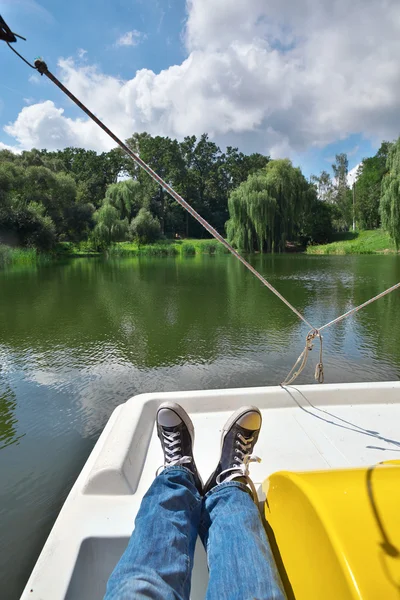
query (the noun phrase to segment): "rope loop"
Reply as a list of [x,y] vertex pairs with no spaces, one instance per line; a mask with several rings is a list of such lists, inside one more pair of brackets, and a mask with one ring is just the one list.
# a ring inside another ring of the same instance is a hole
[[318,329],[312,329],[307,334],[305,342],[305,347],[283,383],[282,381],[281,386],[290,385],[299,376],[306,366],[309,354],[312,350],[314,346],[314,340],[318,337],[320,342],[319,361],[315,370],[315,378],[318,383],[324,383],[323,350],[323,339]]

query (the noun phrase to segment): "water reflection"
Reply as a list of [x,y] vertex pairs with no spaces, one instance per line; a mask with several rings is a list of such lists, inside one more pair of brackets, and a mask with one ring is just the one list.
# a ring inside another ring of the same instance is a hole
[[24,434],[17,435],[17,418],[15,412],[17,404],[17,400],[14,391],[0,380],[0,450],[11,444],[17,443],[22,438]]

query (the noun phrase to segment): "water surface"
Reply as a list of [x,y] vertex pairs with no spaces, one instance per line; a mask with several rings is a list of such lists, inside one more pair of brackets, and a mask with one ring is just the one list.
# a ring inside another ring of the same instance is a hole
[[[63,264],[0,271],[0,596],[7,600],[17,600],[52,525],[65,498],[113,409],[132,395],[143,392],[278,384],[283,380],[303,348],[307,328],[231,256],[198,256],[191,258],[140,258],[104,261],[99,259],[74,259]],[[255,256],[252,263],[317,327],[400,280],[400,258],[395,256]],[[325,333],[325,377],[327,382],[398,380],[400,373],[400,295],[397,291]],[[317,354],[299,379],[299,383],[311,383]]]

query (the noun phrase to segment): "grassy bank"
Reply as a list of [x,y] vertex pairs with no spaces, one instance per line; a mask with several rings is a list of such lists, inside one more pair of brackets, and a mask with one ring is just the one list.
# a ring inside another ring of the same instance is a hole
[[[220,243],[213,239],[189,239],[187,240],[162,240],[154,244],[140,245],[134,242],[120,242],[110,247],[103,253],[96,251],[89,242],[83,242],[79,244],[74,244],[69,242],[59,243],[54,252],[47,254],[40,253],[34,249],[13,248],[0,244],[0,269],[9,265],[34,265],[47,263],[58,258],[71,257],[100,256],[105,255],[114,258],[128,256],[192,256],[200,254],[214,255],[219,254],[224,254],[228,252]],[[337,234],[336,240],[328,244],[323,245],[307,246],[306,254],[323,255],[374,254],[392,254],[396,253],[395,245],[386,232],[379,230],[373,230],[354,233]]]
[[227,252],[223,246],[215,240],[207,239],[204,240],[191,239],[187,240],[164,240],[153,244],[139,245],[134,242],[122,242],[112,247],[107,251],[110,256],[138,255],[143,256],[193,256],[197,254],[207,254],[211,255]]
[[134,242],[121,242],[114,245],[103,252],[98,251],[88,242],[83,242],[76,244],[69,242],[60,242],[52,252],[44,254],[33,249],[13,248],[0,243],[0,268],[13,265],[30,265],[43,264],[59,259],[70,257],[106,256],[110,257],[139,256],[193,256],[197,254],[207,254],[212,255],[226,253],[226,249],[216,240],[208,239],[200,240],[192,239],[190,240],[163,240],[153,244],[140,245]]
[[322,245],[308,246],[306,252],[307,254],[326,255],[370,254],[393,254],[397,252],[393,242],[387,233],[381,230],[369,230],[355,233],[336,234],[337,239],[330,243]]
[[10,265],[27,265],[44,264],[52,260],[52,256],[40,253],[35,248],[14,248],[1,244],[0,245],[0,269]]
[[[215,240],[209,239],[197,240],[199,239],[191,239],[187,240],[162,240],[153,244],[140,245],[135,242],[120,242],[112,246],[105,251],[106,255],[112,257],[135,256],[192,256],[196,254],[218,254],[227,252],[223,246]],[[87,242],[79,244],[73,244],[69,243],[59,244],[57,253],[61,255],[78,256],[100,255],[102,253],[96,252]]]

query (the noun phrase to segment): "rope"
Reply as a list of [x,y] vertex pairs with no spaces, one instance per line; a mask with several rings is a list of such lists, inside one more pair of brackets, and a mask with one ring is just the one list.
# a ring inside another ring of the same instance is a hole
[[[36,70],[36,67],[33,65],[27,60],[17,51],[11,46],[9,42],[6,42],[9,48],[24,62],[31,68]],[[19,36],[17,36],[22,38],[20,39],[26,39]],[[16,33],[15,35],[17,35]]]
[[[319,359],[319,363],[317,363],[315,371],[315,379],[320,383],[324,383],[323,351],[323,339],[318,330],[312,330],[307,334],[305,347],[283,383],[281,383],[281,386],[289,385],[294,382],[304,369],[307,363],[309,354],[313,348],[313,342],[315,338],[319,338],[320,344]],[[300,364],[299,368],[296,370],[296,366]]]
[[[192,207],[148,165],[123,142],[64,86],[49,70],[45,62],[37,58],[33,66],[23,57],[7,42],[8,46],[30,67],[38,70],[41,75],[45,75],[103,130],[107,134],[123,149],[125,153],[137,163],[155,181],[186,210],[216,239],[233,255],[265,286],[274,294],[302,321],[311,328],[306,337],[305,347],[298,359],[281,386],[289,385],[297,378],[304,369],[307,363],[309,354],[313,347],[314,338],[318,338],[320,342],[319,359],[315,371],[315,379],[320,383],[324,383],[323,346],[323,339],[321,335],[321,331],[351,316],[363,308],[400,287],[400,282],[394,285],[381,293],[324,325],[318,329],[312,326],[302,314],[287,300],[282,296],[270,282],[266,279],[236,250]],[[297,365],[301,366],[296,370]]]
[[[298,358],[295,364],[281,385],[282,386],[290,385],[300,374],[304,369],[307,363],[309,353],[313,347],[313,341],[317,336],[320,341],[320,346],[319,361],[316,366],[315,373],[315,379],[320,383],[324,382],[323,349],[321,331],[351,316],[363,308],[399,288],[400,288],[400,282],[399,282],[372,298],[338,317],[316,330],[312,330],[307,334],[306,339],[305,348]],[[301,363],[299,368],[295,371],[296,366]]]
[[319,332],[331,326],[352,315],[368,305],[390,293],[400,287],[400,282],[399,282],[381,293],[360,305],[352,309],[340,316],[326,324],[318,329]]

